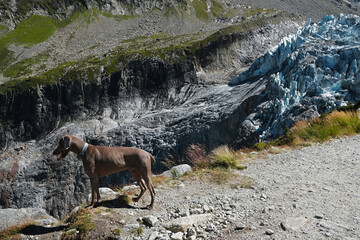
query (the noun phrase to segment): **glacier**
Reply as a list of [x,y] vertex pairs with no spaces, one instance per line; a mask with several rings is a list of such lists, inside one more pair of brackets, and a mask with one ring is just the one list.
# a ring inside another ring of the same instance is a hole
[[230,86],[238,86],[248,82],[263,80],[266,85],[264,96],[267,100],[262,103],[247,120],[252,123],[258,122],[253,127],[259,134],[258,140],[262,141],[280,136],[285,128],[290,127],[295,121],[305,118],[311,118],[317,115],[360,99],[360,75],[359,71],[360,63],[360,17],[356,15],[347,15],[341,14],[337,17],[333,16],[326,16],[317,24],[312,24],[310,19],[305,26],[294,35],[285,39],[276,47],[257,59],[247,70],[239,74],[231,80]]

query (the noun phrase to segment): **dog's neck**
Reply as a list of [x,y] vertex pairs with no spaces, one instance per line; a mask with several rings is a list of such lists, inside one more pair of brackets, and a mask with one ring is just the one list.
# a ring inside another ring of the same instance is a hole
[[85,144],[85,142],[76,137],[72,136],[71,138],[71,142],[70,151],[74,152],[77,155],[79,155]]

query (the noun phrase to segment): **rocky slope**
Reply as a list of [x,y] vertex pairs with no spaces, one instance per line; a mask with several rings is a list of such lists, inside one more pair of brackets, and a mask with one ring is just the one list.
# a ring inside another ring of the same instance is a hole
[[[276,154],[270,154],[264,157],[263,153],[253,153],[247,165],[247,169],[236,173],[236,177],[221,185],[195,178],[191,175],[181,177],[166,183],[161,184],[156,187],[157,199],[154,209],[150,211],[139,208],[147,204],[150,196],[145,193],[145,199],[136,205],[122,205],[120,200],[123,196],[118,198],[110,194],[108,199],[90,212],[91,218],[96,227],[85,236],[92,239],[253,239],[358,239],[360,235],[359,223],[360,217],[358,185],[360,184],[359,172],[360,164],[359,157],[360,153],[358,147],[360,140],[360,136],[341,138],[329,142],[299,149],[272,149]],[[55,225],[47,227],[49,235],[35,234],[40,239],[48,239],[51,235],[59,236],[67,233],[59,231],[60,227]],[[119,194],[133,194],[133,188],[128,187]],[[28,239],[35,236],[30,233],[26,233],[23,238]],[[37,226],[45,225],[38,222]]]
[[[0,51],[4,54],[0,64],[4,84],[0,85],[0,133],[0,145],[3,149],[0,168],[0,206],[5,207],[37,207],[46,209],[53,217],[62,218],[75,206],[84,200],[89,190],[89,184],[80,164],[73,155],[58,163],[50,154],[62,134],[71,133],[92,144],[136,146],[149,151],[157,157],[157,163],[153,168],[155,173],[165,169],[164,160],[168,159],[175,163],[181,162],[183,153],[190,143],[204,143],[209,150],[224,143],[237,147],[255,143],[266,130],[265,126],[273,126],[280,113],[266,104],[271,97],[282,99],[284,86],[271,85],[268,78],[255,78],[229,86],[229,82],[233,77],[247,69],[255,59],[274,47],[285,37],[296,32],[304,24],[299,17],[276,10],[253,8],[235,2],[201,1],[183,1],[166,4],[162,1],[137,2],[129,11],[115,14],[115,3],[104,13],[100,1],[80,1],[88,3],[86,11],[80,6],[71,6],[65,1],[67,12],[62,15],[55,11],[56,21],[48,17],[52,15],[43,6],[31,7],[28,15],[35,13],[43,16],[33,16],[20,21],[27,13],[11,20],[10,27],[17,23],[17,28],[10,32],[4,26],[0,30]],[[280,126],[279,133],[296,119],[314,116],[324,110],[336,106],[315,95],[314,105],[320,104],[321,110],[299,106],[291,108],[291,119]],[[32,35],[18,35],[21,29],[30,27],[36,34],[39,29],[31,27],[39,23],[47,23],[46,28],[52,30],[42,38],[36,38]],[[104,185],[124,183],[124,176],[116,175],[102,180]],[[341,92],[339,105],[351,99],[345,97],[351,92]],[[348,25],[358,26],[358,18],[350,16]],[[10,15],[16,12],[16,1],[3,1],[14,6]],[[259,110],[264,115],[264,125],[260,128]],[[281,46],[278,51],[280,55],[284,53]]]

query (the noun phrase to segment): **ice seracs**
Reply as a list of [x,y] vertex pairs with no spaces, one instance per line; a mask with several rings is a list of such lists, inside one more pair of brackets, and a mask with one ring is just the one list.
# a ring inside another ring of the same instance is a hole
[[310,21],[294,36],[281,42],[277,48],[268,52],[256,60],[248,70],[239,74],[229,84],[233,86],[249,81],[265,80],[267,97],[270,99],[265,103],[267,109],[273,109],[273,121],[263,124],[261,138],[275,135],[281,121],[288,116],[293,107],[301,105],[306,106],[312,105],[317,108],[317,102],[327,102],[321,104],[323,109],[315,109],[320,113],[345,104],[349,101],[355,101],[359,99],[360,89],[360,75],[359,71],[360,49],[360,17],[355,15],[348,15],[340,14],[340,17],[326,16],[317,24],[311,24]]

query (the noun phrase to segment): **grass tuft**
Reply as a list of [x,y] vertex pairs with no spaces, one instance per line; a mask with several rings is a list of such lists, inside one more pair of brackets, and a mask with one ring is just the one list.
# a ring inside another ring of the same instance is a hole
[[86,234],[92,230],[96,228],[92,220],[91,213],[91,211],[87,209],[81,209],[75,213],[71,214],[66,221],[69,225],[67,230],[75,229],[78,231],[76,232],[73,231],[64,233],[61,238],[66,240],[71,239],[85,239]]

